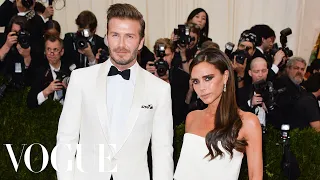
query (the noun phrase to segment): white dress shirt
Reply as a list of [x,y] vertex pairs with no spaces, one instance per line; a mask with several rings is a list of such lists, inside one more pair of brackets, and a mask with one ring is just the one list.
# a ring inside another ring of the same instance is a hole
[[[272,65],[271,70],[274,71],[274,72],[276,75],[279,71],[279,67],[277,65],[273,64]],[[264,52],[260,47],[256,47],[256,49],[258,49],[263,55],[264,53]]]
[[[257,106],[254,110],[254,112],[257,116],[259,120],[260,124],[266,126],[266,112],[263,107],[259,106]],[[251,107],[251,99],[249,99],[247,103],[248,103],[249,107]],[[255,91],[254,94],[256,94]]]
[[[129,114],[133,99],[135,83],[136,81],[136,76],[138,63],[136,62],[133,66],[129,68],[130,70],[130,79],[128,80],[123,79],[121,75],[107,76],[107,101],[108,117],[108,121],[106,124],[109,134],[110,140],[110,144],[115,144],[117,149],[119,148],[117,144],[125,140],[126,122],[129,118]],[[108,63],[110,68],[113,65],[110,59],[105,63]],[[106,71],[109,72],[109,70]]]
[[[43,93],[43,91],[39,92],[41,93],[38,93],[37,97],[38,103],[38,105],[40,105],[49,98],[47,97],[45,97]],[[53,79],[54,80],[56,80],[57,76],[55,72],[53,71],[60,71],[61,64],[60,63],[60,67],[56,69],[51,65],[49,63],[51,72]],[[58,96],[56,91],[54,92],[54,96],[53,100],[59,100]],[[62,100],[61,98],[60,102],[63,106],[63,98]]]

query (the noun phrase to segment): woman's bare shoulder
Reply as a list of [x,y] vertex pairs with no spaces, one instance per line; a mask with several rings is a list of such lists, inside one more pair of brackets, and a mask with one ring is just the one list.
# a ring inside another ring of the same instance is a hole
[[246,134],[250,132],[253,132],[258,129],[259,130],[261,130],[261,126],[258,117],[254,114],[250,112],[246,112],[241,110],[239,110],[239,114],[242,121],[242,126],[241,131]]
[[189,129],[194,121],[194,120],[199,118],[202,112],[202,110],[196,110],[189,112],[186,118],[185,129],[187,133]]

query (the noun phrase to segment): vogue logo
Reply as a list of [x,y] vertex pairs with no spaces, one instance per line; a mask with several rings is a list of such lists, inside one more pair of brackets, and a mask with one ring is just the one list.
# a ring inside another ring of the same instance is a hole
[[[63,172],[74,171],[73,162],[75,160],[74,155],[72,157],[72,152],[76,152],[77,156],[76,165],[77,169],[81,172],[87,173],[82,166],[82,148],[83,148],[81,144],[74,145],[68,144],[59,144],[53,148],[50,158],[52,167],[58,172]],[[31,172],[35,173],[39,173],[43,171],[47,166],[49,162],[49,154],[46,148],[42,144],[36,143],[32,143],[34,144],[29,145],[26,150],[24,154],[24,161],[26,166]],[[99,172],[117,172],[117,166],[116,164],[107,170],[105,168],[110,166],[106,166],[106,162],[107,160],[111,165],[112,161],[112,156],[109,154],[107,157],[105,154],[105,144],[96,144],[98,145],[93,145],[95,149],[98,147],[99,156],[98,157],[98,167]],[[31,162],[30,155],[32,147],[37,145],[40,146],[42,151],[42,168],[38,171],[34,171],[31,166]],[[4,144],[7,150],[15,171],[17,172],[20,164],[24,149],[27,144],[22,144],[22,149],[20,153],[19,160],[17,161],[12,148],[12,144]],[[108,144],[107,146],[111,152],[115,152],[116,146],[113,144]],[[70,154],[69,159],[63,159],[65,158],[64,154]],[[57,161],[57,151],[59,147],[59,151],[58,164]],[[63,169],[59,168],[63,167]]]

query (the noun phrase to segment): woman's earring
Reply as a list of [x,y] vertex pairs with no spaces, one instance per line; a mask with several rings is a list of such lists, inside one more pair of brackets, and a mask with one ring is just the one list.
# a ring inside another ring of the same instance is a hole
[[223,88],[223,92],[226,92],[226,84],[224,84]]

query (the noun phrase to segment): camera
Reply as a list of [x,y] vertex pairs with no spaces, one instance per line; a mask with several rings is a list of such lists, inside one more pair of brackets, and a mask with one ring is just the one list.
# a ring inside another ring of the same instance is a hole
[[270,81],[261,80],[254,83],[253,84],[254,93],[255,91],[257,94],[261,94],[261,96],[268,110],[272,110],[275,108],[276,104],[275,99],[277,95],[283,93],[286,89],[287,88],[282,88],[278,90],[274,89],[273,87],[273,83]]
[[155,63],[154,63],[157,70],[157,73],[160,77],[166,75],[167,71],[169,70],[169,66],[167,62],[163,59],[165,55],[165,45],[163,44],[159,44],[156,51],[156,56],[159,57],[159,60],[156,60]]
[[18,31],[15,35],[14,33],[13,36],[17,36],[18,42],[23,49],[28,49],[30,46],[30,42],[29,44],[30,38],[30,33],[26,31],[22,30]]
[[274,44],[272,50],[271,49],[271,53],[273,56],[280,50],[282,50],[285,54],[286,57],[290,57],[293,56],[293,51],[288,48],[287,45],[287,36],[291,35],[292,34],[292,30],[289,28],[285,28],[287,29],[283,29],[280,33],[280,42],[282,47],[279,48],[277,43]]
[[230,59],[234,46],[236,45],[230,42],[229,42],[225,44],[225,53]]
[[237,49],[237,50],[232,53],[231,52],[230,59],[232,62],[234,58],[235,56],[236,58],[236,62],[240,64],[244,64],[245,59],[250,58],[250,56],[248,52],[248,47],[245,48],[247,49],[241,50]]
[[193,41],[195,41],[195,38],[190,36],[190,29],[188,25],[178,25],[178,28],[176,29],[174,29],[174,34],[178,36],[179,38],[176,43],[182,46],[184,46],[188,45]]
[[88,44],[87,44],[89,41],[90,33],[89,29],[82,29],[84,30],[77,31],[74,36],[74,40],[75,46],[77,49],[82,49],[80,50],[87,48],[88,46]]
[[66,72],[59,70],[61,71],[54,71],[56,74],[57,75],[56,80],[57,80],[61,83],[63,83],[67,85],[68,85],[70,78],[67,73],[64,73]]

